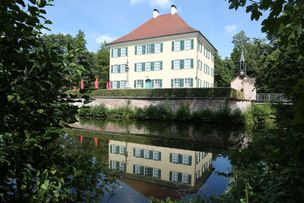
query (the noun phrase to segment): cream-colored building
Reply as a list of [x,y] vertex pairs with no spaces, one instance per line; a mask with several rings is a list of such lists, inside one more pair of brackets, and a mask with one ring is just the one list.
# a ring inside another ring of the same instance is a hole
[[194,187],[195,185],[201,178],[209,175],[211,171],[212,157],[212,153],[208,153],[196,151],[147,145],[134,143],[110,140],[109,143],[109,169],[120,170],[132,175],[146,177],[150,179],[166,181],[175,184],[180,184]]
[[110,43],[110,79],[113,89],[126,88],[202,88],[213,87],[214,83],[214,55],[217,51],[213,45],[203,36],[201,32],[189,26],[185,22],[177,13],[176,7],[172,5],[170,14],[160,15],[156,8],[153,13],[153,18],[149,20],[128,34]]

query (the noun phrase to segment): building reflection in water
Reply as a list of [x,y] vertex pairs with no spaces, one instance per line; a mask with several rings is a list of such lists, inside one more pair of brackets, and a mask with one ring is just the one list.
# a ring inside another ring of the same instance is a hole
[[126,177],[143,180],[169,187],[186,186],[198,188],[197,186],[202,184],[211,173],[212,153],[172,148],[147,145],[113,140],[109,140],[109,168],[111,169],[125,172]]

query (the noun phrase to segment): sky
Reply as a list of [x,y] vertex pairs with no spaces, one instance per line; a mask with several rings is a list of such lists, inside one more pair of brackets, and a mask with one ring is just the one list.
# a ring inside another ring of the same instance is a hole
[[261,21],[250,21],[250,14],[246,13],[244,7],[237,10],[230,10],[227,0],[56,0],[52,3],[55,5],[46,8],[47,13],[46,17],[54,23],[48,26],[52,31],[44,31],[48,34],[52,33],[56,34],[59,33],[76,35],[79,30],[85,31],[87,47],[90,51],[95,51],[99,49],[101,43],[105,41],[109,42],[118,38],[130,32],[148,20],[152,18],[152,13],[154,8],[158,9],[162,15],[170,12],[170,7],[172,4],[176,5],[179,15],[192,27],[199,30],[218,50],[218,54],[222,57],[230,56],[233,46],[231,42],[233,36],[243,29],[248,37],[255,38],[262,38],[266,36],[261,32]]

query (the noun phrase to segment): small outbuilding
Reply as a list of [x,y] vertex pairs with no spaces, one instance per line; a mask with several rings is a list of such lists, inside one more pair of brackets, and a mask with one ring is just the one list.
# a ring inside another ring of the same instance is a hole
[[234,79],[232,80],[230,84],[231,88],[235,89],[244,93],[244,98],[247,100],[256,100],[256,89],[255,84],[256,82],[255,78],[250,78],[250,77],[246,75],[246,71],[245,58],[243,52],[241,53],[240,64],[240,72],[238,76]]

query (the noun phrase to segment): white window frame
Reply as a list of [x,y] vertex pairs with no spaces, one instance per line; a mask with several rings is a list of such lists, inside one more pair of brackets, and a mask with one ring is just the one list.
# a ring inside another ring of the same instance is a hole
[[191,50],[192,48],[192,39],[186,39],[188,40],[184,40],[184,50]]
[[154,49],[154,53],[161,53],[161,43],[156,43]]
[[174,70],[178,70],[181,69],[181,60],[174,60],[173,63],[173,68]]
[[182,183],[189,184],[190,182],[189,178],[189,174],[182,173]]
[[160,160],[161,159],[160,154],[161,153],[157,151],[153,151],[153,160]]
[[123,57],[127,56],[127,48],[125,47],[123,48],[121,48],[121,55],[119,56]]
[[134,165],[135,171],[134,170],[135,174],[138,174],[139,175],[141,171],[140,170],[141,166],[139,165]]
[[160,79],[155,79],[154,82],[154,88],[161,88],[161,86],[162,80]]
[[178,178],[179,174],[178,172],[172,171],[171,176],[171,180],[175,182],[178,182]]
[[160,178],[160,169],[154,168],[153,169],[153,175],[151,175],[155,178]]
[[182,158],[182,164],[189,165],[190,163],[190,156],[188,155],[183,155]]
[[158,61],[154,62],[154,71],[160,71],[161,69],[161,61]]
[[118,56],[118,48],[113,48],[112,55],[113,58],[117,58]]
[[141,156],[141,149],[137,148],[135,148],[135,157],[136,157],[140,158]]
[[145,65],[145,71],[151,71],[151,66],[152,68],[151,62],[146,62]]
[[181,41],[174,41],[173,44],[173,51],[181,51]]
[[[184,87],[192,87],[193,85],[193,79],[191,78],[185,78],[184,81]],[[192,82],[192,86],[191,84]]]
[[142,55],[143,53],[143,46],[141,45],[137,46],[136,47],[136,54],[138,55]]
[[143,63],[136,63],[135,67],[136,65],[136,72],[142,72],[143,70]]
[[144,153],[144,158],[146,159],[150,159],[150,150],[146,150],[145,148]]
[[120,67],[120,71],[118,72],[122,73],[125,73],[126,71],[126,64],[121,64]]
[[184,62],[184,69],[191,69],[191,65],[192,59],[185,59]]
[[179,154],[173,153],[172,154],[172,163],[179,163]]
[[143,88],[144,87],[144,83],[143,80],[136,80],[136,88]]

